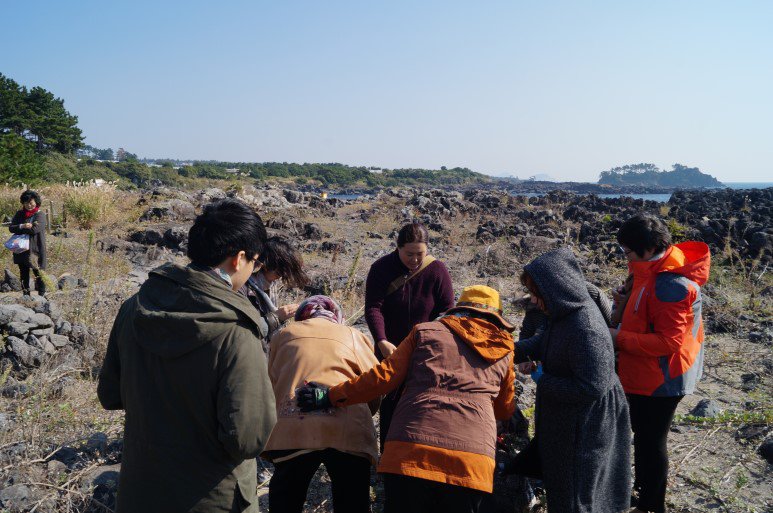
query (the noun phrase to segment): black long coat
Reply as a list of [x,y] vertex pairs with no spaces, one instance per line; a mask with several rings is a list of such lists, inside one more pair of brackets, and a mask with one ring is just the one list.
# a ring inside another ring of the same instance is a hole
[[[23,266],[36,267],[40,269],[45,269],[47,264],[46,239],[47,216],[41,209],[29,219],[25,219],[25,210],[19,210],[13,217],[9,226],[10,232],[16,234],[26,234],[30,236],[30,251],[21,253],[14,253],[13,258],[13,262],[18,265]],[[29,222],[33,222],[33,228],[21,228],[20,225]],[[31,259],[33,255],[37,257],[37,266],[35,266]]]
[[516,343],[516,362],[529,359],[542,361],[544,373],[537,385],[535,417],[536,436],[547,496],[548,512],[553,513],[616,513],[629,509],[631,484],[630,452],[631,434],[628,407],[620,381],[615,373],[613,344],[604,318],[589,295],[584,278],[571,250],[564,248],[543,254],[525,267],[544,299],[548,313],[548,322],[544,332]]

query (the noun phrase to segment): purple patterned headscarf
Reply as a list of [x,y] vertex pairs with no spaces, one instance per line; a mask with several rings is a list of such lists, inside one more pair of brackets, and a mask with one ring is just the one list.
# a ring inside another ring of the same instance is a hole
[[321,295],[316,295],[308,298],[299,305],[294,317],[296,321],[300,321],[312,318],[324,318],[332,322],[340,324],[344,324],[344,316],[341,308],[334,300],[327,296]]

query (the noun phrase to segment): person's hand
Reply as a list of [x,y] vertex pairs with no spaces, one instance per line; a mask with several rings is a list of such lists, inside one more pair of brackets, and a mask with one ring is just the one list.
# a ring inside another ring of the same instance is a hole
[[612,296],[616,303],[620,304],[624,304],[630,296],[633,286],[633,275],[629,274],[623,284],[617,287],[612,290]]
[[296,394],[297,404],[302,412],[308,412],[328,408],[332,405],[329,399],[329,387],[315,382],[309,382],[298,390]]
[[614,301],[616,305],[624,305],[627,301],[629,295],[625,291],[623,286],[617,288],[612,290],[612,296]]
[[388,358],[396,349],[395,345],[386,340],[379,340],[377,344],[380,351],[384,358]]
[[297,304],[290,304],[279,307],[275,313],[279,319],[280,322],[284,322],[291,317],[295,315],[299,305]]
[[31,229],[33,227],[32,223],[28,223],[30,222],[22,224],[22,228],[29,229]]
[[540,362],[541,363],[537,363],[534,369],[531,373],[531,378],[533,379],[535,383],[538,383],[541,378],[542,378],[543,374],[542,363]]
[[525,375],[531,373],[534,369],[534,367],[533,362],[529,361],[525,362],[523,362],[517,365],[517,368],[518,372]]

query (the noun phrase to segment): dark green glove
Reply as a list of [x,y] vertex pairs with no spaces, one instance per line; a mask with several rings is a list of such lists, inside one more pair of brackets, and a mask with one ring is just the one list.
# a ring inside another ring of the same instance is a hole
[[302,412],[308,412],[328,408],[332,406],[328,395],[329,387],[313,382],[309,382],[298,390],[296,394],[297,400],[297,404]]

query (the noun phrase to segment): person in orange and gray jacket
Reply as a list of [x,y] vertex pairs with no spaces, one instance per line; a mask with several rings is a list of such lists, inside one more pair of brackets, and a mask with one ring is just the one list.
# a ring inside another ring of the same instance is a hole
[[398,402],[387,436],[378,471],[384,475],[386,513],[439,512],[447,513],[476,512],[485,493],[492,491],[495,463],[496,419],[505,420],[512,416],[515,406],[512,325],[503,318],[499,293],[492,288],[478,285],[465,288],[458,302],[438,320],[417,324],[391,355],[365,374],[329,389],[313,382],[298,392],[298,405],[306,411],[332,406],[338,408],[369,401],[404,384],[404,391]]
[[332,409],[311,413],[302,413],[296,404],[295,390],[309,381],[330,385],[334,385],[358,376],[379,364],[371,344],[360,331],[345,325],[340,305],[327,296],[312,296],[298,305],[293,323],[276,333],[272,340],[269,361],[269,374],[273,387],[277,408],[277,421],[261,457],[274,462],[275,470],[269,486],[269,507],[272,512],[301,513],[310,481],[321,464],[325,465],[332,482],[333,508],[336,513],[365,513],[370,511],[370,466],[378,460],[377,439],[372,417],[378,409],[378,397],[370,405],[360,404],[348,408]]
[[634,439],[635,488],[639,493],[636,512],[663,512],[668,471],[667,436],[677,405],[684,396],[693,392],[702,372],[704,353],[704,336],[701,312],[701,287],[708,279],[710,267],[710,253],[707,245],[701,242],[688,242],[672,245],[669,230],[661,220],[648,214],[638,214],[622,224],[617,236],[621,249],[627,256],[629,272],[633,277],[633,283],[623,314],[620,328],[611,328],[610,332],[619,351],[618,364],[619,377],[628,398]]

